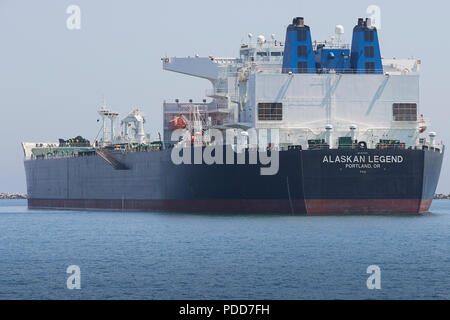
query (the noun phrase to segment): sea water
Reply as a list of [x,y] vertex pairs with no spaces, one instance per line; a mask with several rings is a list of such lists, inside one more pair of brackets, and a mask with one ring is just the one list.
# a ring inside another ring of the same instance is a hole
[[[61,211],[28,210],[26,200],[0,200],[0,299],[450,299],[450,200],[433,201],[431,214],[410,216],[395,215],[305,216],[281,215],[166,214],[158,213]],[[367,272],[368,266],[379,266],[379,289],[369,289],[366,282],[372,274]],[[66,272],[69,266],[78,266],[80,289],[69,289],[68,280],[73,275]]]

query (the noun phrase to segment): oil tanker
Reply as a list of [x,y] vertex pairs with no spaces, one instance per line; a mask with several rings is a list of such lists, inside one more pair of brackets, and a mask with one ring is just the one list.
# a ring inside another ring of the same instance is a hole
[[387,59],[381,57],[377,28],[367,19],[360,18],[354,28],[350,45],[343,42],[344,27],[335,26],[335,36],[324,42],[312,41],[311,30],[302,17],[296,17],[287,28],[285,41],[248,34],[248,40],[241,43],[239,58],[203,57],[162,57],[162,69],[208,80],[213,85],[202,102],[164,102],[163,135],[154,141],[144,130],[145,118],[141,110],[134,110],[118,123],[119,113],[110,110],[104,102],[99,111],[102,121],[102,136],[92,143],[81,137],[55,142],[23,142],[29,209],[111,210],[173,212],[303,214],[415,214],[428,212],[438,183],[445,147],[436,141],[436,133],[427,131],[429,124],[420,112],[419,89],[420,59]]

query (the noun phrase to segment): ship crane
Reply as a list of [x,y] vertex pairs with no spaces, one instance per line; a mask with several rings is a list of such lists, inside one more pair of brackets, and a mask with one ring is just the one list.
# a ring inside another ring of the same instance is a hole
[[[141,144],[145,142],[145,136],[144,127],[145,119],[143,115],[139,109],[135,109],[137,110],[132,111],[128,116],[121,121],[121,125],[123,129],[123,136],[126,141],[131,141],[136,142]],[[129,130],[131,126],[134,133],[134,137],[130,137]]]

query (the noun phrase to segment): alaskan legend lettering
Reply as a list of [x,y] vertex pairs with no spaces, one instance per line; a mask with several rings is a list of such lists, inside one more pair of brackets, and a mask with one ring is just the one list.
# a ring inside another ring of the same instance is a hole
[[364,164],[399,163],[403,163],[404,157],[400,155],[376,155],[372,156],[368,155],[339,155],[335,156],[327,155],[323,157],[323,163],[332,163],[355,164]]

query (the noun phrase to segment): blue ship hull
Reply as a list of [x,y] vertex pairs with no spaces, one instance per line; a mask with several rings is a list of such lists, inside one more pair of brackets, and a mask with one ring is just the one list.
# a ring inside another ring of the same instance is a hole
[[175,165],[171,160],[171,150],[119,154],[116,158],[130,170],[117,170],[98,155],[68,158],[25,161],[25,166],[29,198],[28,203],[30,209],[122,210],[131,211],[233,213],[332,214],[353,213],[428,213],[438,182],[444,153],[437,150],[410,150],[396,149],[376,150],[342,149],[298,150],[279,151],[279,170],[276,175],[268,176],[261,175],[261,164],[208,165],[204,164],[194,165],[185,164]]

